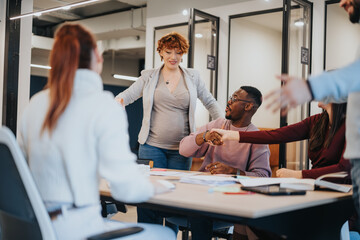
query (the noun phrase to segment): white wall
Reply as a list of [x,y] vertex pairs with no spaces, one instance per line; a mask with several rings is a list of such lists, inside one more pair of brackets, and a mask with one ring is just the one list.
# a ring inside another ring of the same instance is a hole
[[331,70],[339,68],[344,66],[352,62],[359,55],[358,50],[360,35],[360,28],[358,24],[350,24],[347,13],[343,9],[339,8],[338,4],[332,4],[328,6],[327,26],[326,51],[326,70]]
[[6,0],[0,0],[0,50],[1,48],[0,55],[0,103],[0,122],[2,126],[2,121],[3,101],[3,93],[4,73],[4,66],[5,58],[4,60],[5,54],[4,56],[5,50],[4,52],[5,46],[5,36],[6,30],[5,32],[6,20]]

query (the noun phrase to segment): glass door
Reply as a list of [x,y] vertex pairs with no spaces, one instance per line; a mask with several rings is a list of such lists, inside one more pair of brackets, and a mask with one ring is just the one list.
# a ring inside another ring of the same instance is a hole
[[[283,15],[283,27],[282,72],[297,77],[307,79],[311,70],[311,39],[312,17],[312,3],[304,0],[284,0]],[[285,167],[296,170],[299,170],[308,168],[307,145],[307,141],[302,141],[280,145],[279,167]],[[304,119],[310,115],[309,104],[305,104],[290,111],[289,112],[286,117],[281,117],[280,126],[284,126],[298,122]]]
[[[230,23],[229,34],[229,57],[228,88],[227,95],[231,96],[233,92],[237,90],[242,86],[253,86],[260,90],[263,95],[273,89],[280,87],[280,82],[274,76],[278,75],[281,71],[282,53],[282,34],[283,9],[279,5],[279,8],[259,11],[230,16],[229,23]],[[269,130],[279,128],[280,124],[280,110],[275,114],[270,110],[265,108],[264,103],[256,112],[252,119],[252,123],[261,130]],[[279,144],[269,144],[271,154],[269,159],[271,168],[274,176],[279,166]]]
[[[310,72],[311,60],[311,40],[312,4],[306,1],[300,0],[284,0],[283,5],[278,8],[270,9],[230,16],[229,39],[228,97],[241,86],[246,85],[257,87],[264,95],[271,90],[279,87],[280,83],[274,76],[280,72],[303,78],[307,78]],[[295,170],[308,169],[307,145],[307,141],[293,143],[276,145],[270,145],[271,150],[270,163],[274,174],[277,169],[286,167]],[[276,115],[264,107],[260,107],[254,116],[251,122],[259,128],[267,130],[284,126],[298,122],[309,116],[309,106],[305,105],[293,110],[291,110],[286,117],[280,117],[280,110]]]
[[[188,67],[193,68],[200,72],[200,75],[206,86],[215,98],[217,98],[217,87],[218,65],[218,46],[219,38],[218,34],[219,28],[219,17],[214,16],[196,9],[190,9],[190,14],[188,26],[188,32],[190,47],[188,55]],[[208,112],[198,99],[196,110],[196,126],[199,127],[209,122],[210,116]]]

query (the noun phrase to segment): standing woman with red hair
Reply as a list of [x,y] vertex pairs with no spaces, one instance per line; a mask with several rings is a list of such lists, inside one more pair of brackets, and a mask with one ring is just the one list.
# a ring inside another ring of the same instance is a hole
[[[99,178],[105,178],[110,184],[112,195],[117,200],[127,202],[144,202],[157,192],[165,191],[159,182],[152,183],[142,175],[135,162],[136,156],[130,152],[127,120],[125,112],[114,100],[112,95],[103,91],[102,81],[99,75],[102,70],[102,57],[99,53],[93,35],[81,25],[75,24],[65,24],[56,31],[54,44],[50,57],[51,68],[48,81],[47,88],[34,96],[24,113],[20,129],[21,136],[19,141],[43,200],[51,218],[58,239],[84,239],[89,236],[111,230],[127,227],[136,224],[131,224],[104,220],[100,215],[101,208],[99,202]],[[164,227],[147,224],[141,224],[145,231],[121,239],[175,239],[172,231]]]
[[132,103],[141,97],[143,98],[143,115],[142,126],[138,138],[140,144],[139,151],[139,158],[150,159],[154,161],[154,167],[185,170],[190,170],[191,164],[191,158],[185,157],[179,154],[179,145],[182,138],[195,131],[195,111],[197,99],[200,99],[214,120],[224,115],[215,99],[205,86],[205,82],[200,77],[199,72],[193,69],[180,67],[182,56],[188,52],[189,46],[188,42],[181,34],[172,32],[162,37],[158,42],[157,50],[163,63],[162,67],[142,71],[138,80],[127,89],[116,96],[116,100],[126,106]]

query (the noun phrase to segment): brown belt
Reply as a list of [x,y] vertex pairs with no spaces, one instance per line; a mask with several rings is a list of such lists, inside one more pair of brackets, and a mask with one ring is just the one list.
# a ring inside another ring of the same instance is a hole
[[51,220],[55,220],[56,219],[58,215],[62,214],[62,209],[59,209],[49,212],[48,213],[50,217]]
[[[59,214],[60,215],[63,214],[62,208],[59,208],[59,209],[52,211],[48,212],[49,215],[51,220],[55,220]],[[87,205],[79,207],[78,207],[73,204],[69,206],[68,206],[67,210],[74,209],[79,209],[88,207],[91,205]]]

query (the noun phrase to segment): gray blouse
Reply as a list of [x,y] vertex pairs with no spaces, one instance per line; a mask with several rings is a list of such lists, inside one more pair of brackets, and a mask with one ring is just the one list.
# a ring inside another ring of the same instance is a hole
[[146,142],[148,144],[157,147],[172,150],[179,150],[179,144],[183,137],[187,136],[190,132],[189,121],[189,112],[190,96],[183,75],[181,77],[177,86],[173,92],[171,93],[167,87],[162,74],[160,72],[159,80],[156,87],[154,95],[154,102],[151,116],[149,137]]
[[[157,86],[160,73],[163,66],[155,69],[143,70],[139,79],[127,89],[116,96],[116,98],[122,98],[125,106],[132,103],[141,97],[143,97],[143,119],[141,128],[138,139],[139,143],[142,144],[146,143],[150,130],[150,122],[152,114],[155,90]],[[214,97],[211,94],[206,87],[204,81],[201,80],[199,72],[190,68],[183,68],[179,66],[183,73],[187,89],[188,89],[190,97],[190,101],[188,117],[190,129],[191,132],[195,131],[195,114],[197,99],[200,100],[211,115],[213,119],[216,119],[224,116],[224,112],[220,108]]]

